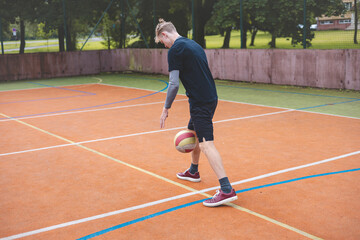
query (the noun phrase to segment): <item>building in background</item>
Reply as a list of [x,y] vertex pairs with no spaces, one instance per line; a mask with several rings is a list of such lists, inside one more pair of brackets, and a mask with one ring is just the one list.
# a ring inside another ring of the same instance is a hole
[[317,18],[317,30],[335,30],[333,29],[340,30],[354,30],[355,26],[355,15],[353,11],[354,1],[356,0],[343,0],[344,6],[345,4],[346,13],[343,14],[339,16],[332,16],[328,17],[324,16],[320,17]]

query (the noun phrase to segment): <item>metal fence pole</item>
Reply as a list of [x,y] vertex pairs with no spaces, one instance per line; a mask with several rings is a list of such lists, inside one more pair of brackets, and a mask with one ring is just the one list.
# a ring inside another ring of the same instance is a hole
[[1,43],[2,53],[4,56],[4,46],[3,42],[2,29],[2,20],[0,15],[0,39]]
[[306,49],[306,44],[307,32],[306,17],[306,0],[304,0],[304,12],[303,27],[303,48]]
[[111,6],[114,0],[110,0],[112,1],[110,2],[100,18],[90,34],[84,43],[80,50],[81,52],[82,50],[91,36],[92,36],[97,27],[101,21],[103,17],[104,17],[108,10]]
[[149,46],[145,37],[143,33],[139,23],[136,18],[136,17],[133,13],[132,11],[128,0],[126,0],[128,8],[129,8],[130,13],[132,16],[136,24],[138,29],[139,29],[141,35],[146,46],[146,48],[149,48]]

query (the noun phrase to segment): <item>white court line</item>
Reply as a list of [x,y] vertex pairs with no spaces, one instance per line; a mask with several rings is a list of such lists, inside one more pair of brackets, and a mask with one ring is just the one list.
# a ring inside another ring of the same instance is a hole
[[[0,119],[0,122],[13,121],[17,119],[20,120],[24,119],[28,119],[44,117],[48,117],[60,115],[73,114],[96,111],[109,110],[119,108],[134,107],[139,106],[150,105],[153,103],[148,103],[150,104],[145,104],[131,105],[118,107],[104,108],[100,108],[89,110],[83,110],[67,112],[50,114],[24,117],[20,118]],[[301,110],[298,110],[294,109],[275,106],[270,106],[258,104],[249,103],[245,102],[233,101],[229,100],[219,99],[221,101],[241,104],[253,106],[257,106],[269,108],[274,108],[291,110],[295,110],[295,111],[308,113],[324,115],[331,116],[346,118],[355,119],[360,119],[360,118],[331,114]],[[139,88],[122,86],[115,85],[102,83],[101,81],[97,83],[93,83],[74,85],[66,85],[63,87],[70,86],[78,86],[91,85],[95,84],[114,87],[122,88],[126,88],[146,91],[155,92],[157,91],[155,90],[143,89]],[[152,104],[158,104],[163,103],[165,102],[156,102]],[[174,100],[177,101],[184,101],[188,99],[183,99],[181,100]],[[186,96],[185,94],[177,94],[183,96],[187,97]],[[16,90],[4,90],[7,91],[18,91]],[[96,78],[94,79],[101,80],[100,78]],[[160,93],[167,94],[164,92],[158,92]],[[22,89],[25,90],[32,90],[30,89]],[[50,87],[43,87],[46,88],[52,88]],[[37,89],[41,89],[39,88],[34,88]]]
[[[31,116],[18,118],[11,118],[1,119],[0,122],[13,121],[17,120],[30,119],[36,118],[49,117],[61,115],[73,114],[89,112],[101,111],[108,110],[126,108],[135,107],[151,105],[162,104],[165,102],[163,101],[159,102],[156,102],[140,104],[130,105],[113,107],[105,108],[99,108],[95,109],[83,110],[74,111],[57,113],[47,114],[35,116]],[[174,102],[184,101],[188,99],[182,99],[180,100],[175,100]]]
[[[271,106],[267,105],[257,104],[245,102],[228,100],[219,98],[220,101],[227,102],[235,103],[253,106],[257,106],[269,108],[276,108],[281,109],[294,110],[299,112],[303,112],[307,113],[324,115],[328,116],[332,116],[344,118],[356,119],[360,119],[360,118],[356,117],[352,117],[340,115],[323,113],[310,111],[303,110],[299,110],[288,108],[276,106]],[[120,87],[134,89],[142,90],[146,90],[148,89],[135,88],[131,87],[121,86],[109,84],[102,83],[101,85],[106,85],[116,87]],[[187,97],[186,96],[185,94],[177,94],[183,96]],[[165,92],[159,92],[165,94],[167,93]],[[154,90],[147,90],[150,91],[156,91]]]
[[[197,191],[179,195],[147,203],[127,208],[106,213],[72,221],[39,229],[7,237],[0,239],[1,240],[10,240],[37,234],[40,233],[70,226],[103,218],[119,214],[152,206],[171,201],[178,199],[185,198],[194,195],[214,190],[220,188],[217,186]],[[315,162],[295,167],[289,168],[258,176],[254,177],[231,183],[233,186],[248,182],[266,178],[288,172],[321,164],[337,160],[355,155],[360,154],[360,151],[354,151],[356,152],[349,153]]]
[[67,85],[56,86],[50,87],[46,86],[40,87],[40,84],[39,87],[30,88],[22,89],[16,89],[4,90],[0,90],[0,93],[5,92],[19,91],[32,90],[37,90],[51,88],[57,87],[58,88],[71,87],[82,86],[98,84],[99,83],[87,83],[83,84]]
[[[0,156],[5,156],[23,153],[25,153],[44,150],[56,148],[63,147],[78,145],[88,143],[103,141],[117,139],[121,138],[137,136],[156,133],[177,130],[186,128],[188,126],[182,126],[180,127],[171,128],[167,129],[157,130],[145,132],[123,135],[110,137],[97,139],[78,142],[66,144],[57,145],[46,147],[33,149],[14,152],[4,153],[0,154]],[[249,116],[242,117],[215,121],[212,123],[219,123],[247,119],[260,117],[279,114],[294,111],[296,110],[285,110],[281,111],[262,114]]]

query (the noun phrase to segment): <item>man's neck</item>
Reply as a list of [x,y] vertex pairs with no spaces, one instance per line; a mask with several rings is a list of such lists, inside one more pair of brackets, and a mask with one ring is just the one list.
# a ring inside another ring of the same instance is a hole
[[177,39],[181,37],[178,33],[174,33],[171,37],[172,44],[174,44],[174,43]]

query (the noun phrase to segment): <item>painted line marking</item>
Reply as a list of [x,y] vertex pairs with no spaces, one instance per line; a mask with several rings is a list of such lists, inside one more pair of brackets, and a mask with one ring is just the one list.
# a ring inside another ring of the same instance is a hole
[[[103,156],[107,156],[104,154],[99,153],[101,152],[98,152],[95,150],[89,149],[92,150],[94,152],[99,154]],[[86,147],[78,145],[80,147],[84,147],[82,148],[88,149]],[[291,109],[288,111],[295,111],[295,109]],[[116,160],[118,161],[120,160],[114,159],[112,160]],[[51,136],[52,134],[50,132]],[[53,135],[53,136],[57,136],[55,135]],[[71,142],[70,139],[69,141]],[[20,120],[19,122],[21,122]],[[27,123],[26,125],[28,125]],[[45,131],[44,129],[43,131]],[[109,157],[108,155],[107,157]],[[110,158],[112,158],[111,156]]]
[[[84,107],[71,109],[62,110],[51,112],[39,113],[27,115],[10,117],[13,119],[16,119],[21,118],[35,116],[39,116],[47,114],[54,114],[58,113],[74,111],[79,110],[95,108],[102,107],[110,105],[112,105],[120,103],[127,102],[140,99],[154,95],[160,93],[166,89],[167,89],[168,85],[168,83],[164,82],[167,84],[166,87],[156,92],[153,92],[149,94],[138,97],[113,102],[97,105]],[[5,118],[0,118],[0,120],[7,119]]]
[[64,87],[58,86],[54,86],[46,84],[33,82],[29,82],[29,83],[42,86],[49,87],[47,88],[52,88],[62,90],[68,91],[81,93],[91,95],[96,95],[95,93],[83,91],[75,89],[72,89]]
[[[244,102],[219,99],[220,100],[226,102],[236,103],[241,104],[253,106],[257,106],[269,108],[274,108],[292,110],[309,113],[316,114],[345,118],[356,119],[360,119],[360,118],[331,114],[317,112],[305,111],[307,109],[311,109],[317,107],[329,106],[326,104],[313,107],[306,107],[295,109],[286,108],[282,107],[274,106],[269,106],[260,104],[256,104]],[[125,88],[141,90],[145,91],[156,92],[156,90],[153,90],[137,88],[124,86],[120,86],[111,84],[107,84],[100,82],[98,83],[93,83],[78,85],[64,85],[67,86],[83,86],[96,84],[114,87],[121,88]],[[36,116],[31,115],[27,117],[17,117],[17,119],[24,119],[35,118],[44,116],[44,117],[60,115],[62,114],[54,113],[56,114],[36,114]],[[2,121],[13,121],[15,117],[11,119],[0,119],[0,123]],[[81,112],[83,111],[71,111],[73,112],[69,112],[69,114]],[[99,111],[103,109],[101,109],[96,109],[93,111]],[[159,79],[147,79],[150,80],[155,80],[159,81]],[[100,78],[92,77],[96,79],[103,80]],[[187,96],[183,94],[179,94],[177,95],[185,96]],[[18,91],[16,90],[6,90],[9,91]],[[110,108],[104,108],[104,110],[107,109],[112,109]],[[22,89],[25,90],[32,90],[30,89]],[[161,93],[166,94],[163,92],[158,92]],[[38,89],[40,88],[34,88],[36,89],[34,90]],[[349,101],[352,102],[354,101]]]
[[[52,86],[50,85],[33,82],[29,82],[29,83],[42,86],[46,86],[46,88],[51,88],[61,90],[70,91],[72,92],[83,93],[80,95],[66,96],[60,97],[44,98],[40,99],[36,99],[24,100],[8,102],[0,102],[0,104],[4,104],[23,103],[30,102],[41,101],[54,100],[70,98],[88,96],[93,95],[97,95],[94,93],[88,92],[75,89],[66,88],[64,87]],[[36,88],[39,89],[45,89],[43,88]]]
[[[11,236],[5,238],[1,238],[1,240],[7,240],[16,239],[41,233],[78,224],[95,220],[119,214],[148,207],[171,201],[178,199],[183,198],[202,193],[207,192],[214,189],[218,189],[218,186],[213,188],[209,188],[172,197],[151,202],[127,208],[106,213],[94,216],[76,220],[64,223],[43,228],[19,234]],[[292,182],[297,180],[306,179],[313,177],[333,174],[345,172],[356,171],[360,170],[360,169],[352,169],[338,172],[322,174],[314,175],[306,177],[269,184],[250,188],[239,190],[235,192],[239,193],[249,191],[274,185],[278,185],[282,183]],[[256,177],[243,180],[235,183],[231,183],[233,186],[238,184],[252,181],[269,176],[273,176],[275,172]],[[189,203],[175,207],[176,208],[183,206],[190,206],[202,202],[206,199],[200,199],[202,200],[195,201],[189,204]],[[252,215],[259,217],[264,215],[257,216],[257,213],[252,211],[245,208],[239,207],[239,210],[247,212],[250,211]],[[139,222],[142,218],[121,224],[123,228],[124,227],[133,223]],[[340,159],[341,155],[331,159]],[[345,154],[343,158],[349,156],[349,154]],[[164,213],[171,212],[166,209]],[[306,235],[308,233],[302,232]],[[360,150],[356,153],[359,154]],[[299,169],[300,165],[296,168]],[[147,220],[150,217],[146,217]],[[234,206],[238,207],[237,205]],[[324,161],[318,161],[323,162]]]
[[[156,102],[140,104],[130,105],[113,107],[105,108],[93,109],[85,110],[73,111],[69,112],[65,112],[50,114],[46,114],[42,115],[25,117],[17,118],[12,118],[0,119],[0,122],[13,121],[17,119],[19,120],[28,119],[56,116],[60,115],[75,114],[81,113],[92,112],[100,111],[117,109],[126,108],[136,107],[152,105],[161,104],[165,103],[162,101],[160,102]],[[182,99],[178,100],[173,101],[175,102],[184,101],[187,101],[187,99]]]
[[[27,150],[5,153],[1,153],[0,156],[5,156],[23,153],[38,151],[56,148],[63,147],[71,146],[88,143],[110,140],[128,137],[138,136],[142,135],[151,134],[155,133],[172,131],[186,128],[188,126],[180,126],[182,127],[177,127],[173,128],[158,130],[151,131],[138,133],[123,135],[98,139],[84,141],[78,142],[72,142],[68,144],[55,145],[53,146],[39,148]],[[291,110],[287,110],[262,114],[249,116],[242,117],[229,119],[216,121],[213,122],[214,124],[217,123],[227,122],[240,120],[254,118],[273,115],[295,111],[290,109]],[[20,119],[14,119],[13,120],[17,121]],[[0,114],[0,115],[7,116],[4,114]]]
[[[109,159],[122,164],[126,166],[144,173],[169,183],[187,190],[193,192],[198,192],[198,190],[192,188],[185,185],[166,178],[154,173],[136,166],[125,162],[98,151],[79,144],[75,145],[79,147]],[[24,122],[20,120],[15,120],[19,123],[28,126],[32,128],[48,134],[57,138],[73,144],[75,143],[72,141],[57,135],[42,129],[32,125]],[[258,213],[254,214],[255,212],[246,209],[248,213],[261,218],[264,220],[269,221],[270,218],[266,216],[262,217],[262,215]],[[292,231],[294,231],[302,235],[302,231],[292,227],[291,228],[287,228],[286,224],[282,225],[279,225],[280,226],[288,229]],[[231,205],[236,206],[235,209],[241,210],[241,209],[245,210],[245,208],[243,208],[234,204]],[[204,193],[200,193],[203,195],[209,197],[211,197],[211,195]],[[271,223],[277,224],[278,226],[278,221],[275,220]],[[6,115],[1,113],[0,114],[1,115],[6,117],[10,117]]]
[[91,77],[97,80],[99,81],[95,84],[101,84],[103,80],[101,78],[95,77]]
[[[184,204],[168,209],[152,214],[132,220],[112,227],[105,229],[78,239],[79,240],[91,239],[91,238],[102,235],[107,233],[139,222],[165,214],[171,212],[187,207],[203,202],[208,199],[203,199],[195,201]],[[319,174],[302,177],[273,183],[254,187],[249,188],[236,191],[237,194],[263,188],[284,184],[297,181],[313,178],[344,173],[359,171],[360,167],[356,169],[351,169],[342,171]],[[312,239],[321,239],[310,235],[306,232],[302,232],[302,235]],[[244,209],[246,212],[252,210]],[[290,226],[285,224],[289,228],[293,228]],[[273,219],[269,219],[269,221],[274,221]],[[228,205],[235,205],[230,203]],[[238,207],[236,204],[234,207]],[[282,225],[283,223],[278,222]]]
[[360,98],[354,98],[338,96],[325,95],[308,93],[294,92],[288,91],[274,90],[257,88],[243,87],[239,86],[235,86],[219,84],[217,86],[221,87],[234,88],[241,89],[258,91],[271,92],[287,94],[302,95],[318,97],[328,98],[332,98],[349,99],[359,99],[360,101]]
[[[17,89],[1,90],[0,89],[0,93],[5,92],[5,93],[8,92],[20,91],[33,90],[40,90],[49,88],[51,87],[39,87],[35,88],[35,87],[33,88]],[[82,84],[77,84],[63,85],[57,87],[84,87],[96,84],[97,83],[86,83]]]
[[85,95],[79,95],[67,96],[61,97],[47,98],[39,99],[25,100],[9,102],[0,102],[0,104],[7,104],[22,103],[26,103],[40,101],[44,101],[55,100],[71,98],[79,97],[90,96],[87,94],[83,94]]

